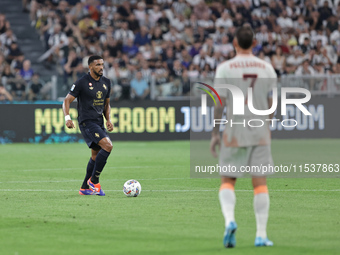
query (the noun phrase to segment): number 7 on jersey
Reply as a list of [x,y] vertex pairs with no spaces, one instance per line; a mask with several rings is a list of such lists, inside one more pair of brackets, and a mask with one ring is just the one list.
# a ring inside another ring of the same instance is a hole
[[[254,89],[252,88],[254,88],[257,77],[257,74],[243,74],[243,80],[248,80],[248,78],[251,79],[250,88]],[[248,92],[247,95],[245,99],[245,104],[249,103],[248,102]]]

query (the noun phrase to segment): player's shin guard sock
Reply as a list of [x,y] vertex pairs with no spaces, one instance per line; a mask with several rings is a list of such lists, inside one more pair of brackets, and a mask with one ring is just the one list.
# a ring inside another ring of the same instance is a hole
[[92,158],[90,158],[89,162],[88,162],[86,174],[84,181],[82,185],[81,189],[89,189],[89,187],[87,183],[87,181],[92,175],[95,164],[95,161],[92,160]]
[[102,148],[97,155],[96,158],[95,164],[92,175],[91,180],[92,183],[97,184],[99,181],[99,177],[105,165],[110,154],[111,153],[104,150]]
[[226,228],[228,226],[230,222],[234,222],[235,221],[234,214],[234,210],[236,202],[236,198],[233,185],[229,183],[223,183],[220,188],[219,194],[219,198],[222,211],[223,215],[225,219],[225,224]]
[[266,185],[259,185],[261,186],[257,186],[254,190],[254,209],[255,213],[257,230],[256,233],[256,237],[260,237],[265,238],[267,237],[266,228],[268,219],[269,211],[269,207],[270,203],[269,198],[268,189]]

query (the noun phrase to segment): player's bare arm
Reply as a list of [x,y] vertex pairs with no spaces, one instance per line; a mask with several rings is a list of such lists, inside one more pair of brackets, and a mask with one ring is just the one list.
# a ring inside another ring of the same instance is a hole
[[69,114],[70,105],[75,99],[75,97],[69,94],[65,97],[65,98],[63,102],[63,107],[62,105],[64,115],[65,115],[66,126],[70,129],[73,128],[75,128],[75,126],[72,120],[70,119]]
[[107,129],[109,132],[113,131],[114,128],[110,118],[110,113],[111,109],[110,104],[110,98],[106,98],[104,110],[104,116],[107,121],[106,123],[107,127]]
[[[212,135],[210,145],[210,150],[213,157],[217,157],[216,147],[218,146],[220,149],[220,135],[219,130],[220,126],[218,125],[217,125],[213,128]],[[222,106],[219,104],[215,105],[214,110],[214,119],[221,119],[225,105],[226,98],[221,96]]]

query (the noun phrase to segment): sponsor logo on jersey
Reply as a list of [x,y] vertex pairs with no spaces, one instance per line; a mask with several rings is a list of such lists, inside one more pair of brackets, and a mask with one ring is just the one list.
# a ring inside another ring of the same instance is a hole
[[95,133],[95,137],[99,138],[101,136],[97,133]]
[[103,86],[106,91],[107,89],[107,87],[104,83]]
[[101,99],[103,95],[104,94],[100,91],[99,90],[96,94],[96,97],[99,99]]

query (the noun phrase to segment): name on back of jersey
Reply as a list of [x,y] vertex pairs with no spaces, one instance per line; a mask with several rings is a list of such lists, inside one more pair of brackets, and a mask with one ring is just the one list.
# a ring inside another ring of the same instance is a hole
[[231,63],[230,65],[230,69],[237,68],[260,68],[264,69],[266,68],[265,64],[260,62],[254,61],[239,61],[237,62]]

